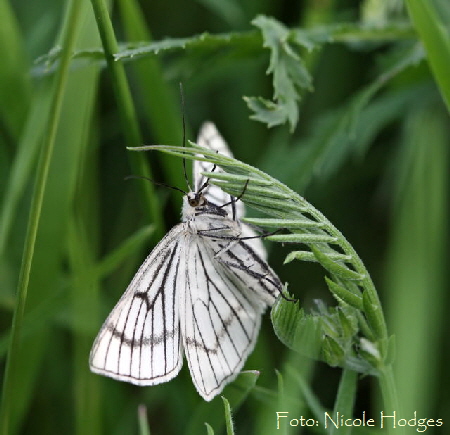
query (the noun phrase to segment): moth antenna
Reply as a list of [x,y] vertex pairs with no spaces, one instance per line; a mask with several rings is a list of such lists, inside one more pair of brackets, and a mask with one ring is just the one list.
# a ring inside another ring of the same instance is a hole
[[[183,140],[182,138],[183,147],[186,147],[186,132],[185,113],[184,92],[182,83],[180,82],[179,87],[180,85],[180,95],[182,111],[182,120]],[[187,174],[186,165],[186,158],[183,157],[183,170],[186,183],[189,189],[189,191],[192,191]]]
[[130,175],[123,178],[126,180],[133,179],[144,179],[153,183],[153,184],[169,188],[170,189],[181,192],[182,193],[187,196],[187,192],[177,187],[169,185],[165,183],[159,182],[157,182],[147,177],[143,176]]
[[[205,182],[203,184],[199,189],[197,193],[201,193],[209,184],[210,178],[207,178]],[[209,172],[214,172],[217,166],[215,163],[211,171]]]

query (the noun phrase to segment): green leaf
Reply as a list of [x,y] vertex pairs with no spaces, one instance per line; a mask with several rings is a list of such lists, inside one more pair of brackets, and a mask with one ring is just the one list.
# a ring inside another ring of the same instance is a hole
[[266,123],[269,127],[288,122],[292,132],[298,121],[298,102],[301,98],[300,91],[312,89],[312,79],[294,46],[289,42],[290,32],[284,25],[272,18],[260,15],[251,22],[261,30],[263,41],[263,46],[270,50],[270,59],[267,73],[273,75],[273,102],[260,98],[245,98],[249,108],[255,112],[251,118]]
[[275,333],[283,344],[301,354],[318,360],[322,330],[319,318],[315,316],[305,315],[304,311],[299,308],[299,303],[288,301],[283,298],[279,298],[271,310],[271,318]]
[[289,118],[286,107],[266,99],[262,97],[250,97],[244,96],[243,98],[250,110],[254,112],[250,117],[252,119],[266,124],[271,127],[282,124]]
[[345,302],[351,306],[359,310],[363,310],[363,299],[359,296],[349,291],[332,280],[327,277],[325,277],[326,282],[330,290],[337,299]]
[[268,240],[285,243],[333,243],[337,241],[335,237],[324,234],[278,234],[266,237],[267,241]]
[[242,197],[246,197],[247,200],[257,197],[263,197],[269,200],[283,200],[285,201],[290,199],[290,196],[286,193],[274,191],[271,187],[264,187],[258,186],[253,182],[254,180],[247,179],[248,183],[242,185],[241,181],[237,184],[230,182],[226,182],[216,181],[215,184],[220,187],[226,187],[233,190],[240,195],[243,193]]
[[[318,303],[318,311],[311,314],[305,314],[303,310],[299,308],[298,302],[293,303],[283,298],[279,298],[272,309],[271,318],[275,333],[280,340],[287,346],[300,354],[316,360],[321,360],[332,366],[345,367],[363,373],[374,373],[374,358],[365,351],[359,356],[355,351],[355,344],[360,343],[357,337],[358,331],[358,319],[353,308],[328,308],[322,303]],[[361,357],[368,356],[367,360]]]
[[207,423],[205,421],[205,425],[207,429],[207,435],[214,435],[214,431],[212,427]]
[[247,175],[232,174],[228,173],[214,172],[201,172],[201,174],[208,178],[213,178],[216,180],[221,180],[239,183],[242,188],[248,181],[248,184],[259,186],[271,186],[274,184],[269,181],[259,178],[254,177],[250,177]]
[[[305,251],[291,251],[286,257],[284,264],[286,264],[294,260],[306,261],[315,262],[319,262],[313,252]],[[333,260],[346,261],[350,261],[351,257],[350,256],[338,253],[330,253],[332,252],[326,254],[327,257]]]
[[377,338],[384,338],[384,323],[382,320],[382,316],[381,309],[377,304],[373,302],[370,296],[367,292],[363,292],[363,302],[364,312],[368,321],[368,323]]
[[366,277],[348,268],[347,267],[332,260],[325,254],[312,245],[311,249],[313,253],[322,266],[331,273],[342,279],[347,280],[353,280],[360,281]]
[[344,350],[337,340],[329,336],[325,336],[323,339],[322,348],[323,357],[326,362],[332,367],[339,366],[343,365],[345,355]]
[[298,229],[309,227],[324,227],[321,223],[308,219],[299,219],[295,220],[283,219],[257,218],[244,218],[243,221],[249,224],[257,226],[273,228]]

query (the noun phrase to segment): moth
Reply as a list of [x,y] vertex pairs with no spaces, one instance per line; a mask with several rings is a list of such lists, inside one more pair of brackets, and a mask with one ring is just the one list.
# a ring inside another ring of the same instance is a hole
[[[135,275],[127,289],[102,326],[90,352],[90,367],[93,372],[142,386],[156,385],[173,379],[179,372],[183,363],[183,353],[186,358],[195,388],[206,401],[210,401],[235,379],[255,345],[260,327],[261,316],[267,307],[272,305],[281,291],[281,281],[267,263],[264,246],[253,229],[240,221],[245,212],[244,204],[229,196],[218,187],[210,184],[201,173],[219,169],[207,162],[195,161],[193,168],[194,188],[183,197],[182,222],[170,230],[147,257]],[[231,157],[229,148],[212,123],[208,122],[201,127],[197,144]]]

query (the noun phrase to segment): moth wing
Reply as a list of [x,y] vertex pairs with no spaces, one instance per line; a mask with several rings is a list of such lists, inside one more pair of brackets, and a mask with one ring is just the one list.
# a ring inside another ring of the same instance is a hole
[[265,308],[265,302],[246,291],[241,283],[235,280],[228,270],[228,266],[214,258],[214,252],[202,238],[198,237],[190,244],[188,257],[190,265],[186,272],[186,288],[181,305],[180,321],[185,352],[194,385],[199,393],[205,400],[209,401],[222,391],[225,386],[236,378],[254,347],[260,327],[261,315]]
[[183,292],[185,287],[184,264],[184,224],[179,224],[168,233],[153,250],[141,266],[125,292],[104,323],[93,345],[90,355],[90,367],[93,372],[138,385],[153,385],[168,381],[177,375],[182,365],[182,347],[179,324],[179,294]]
[[[197,140],[197,145],[207,148],[229,157],[233,156],[227,144],[213,123],[208,121],[203,124],[200,129]],[[206,177],[202,176],[200,172],[212,172],[214,165],[208,162],[200,161],[195,160],[193,166],[194,189],[197,191],[206,181]],[[216,186],[210,185],[202,192],[207,200],[217,205],[221,205],[230,201],[230,196]],[[243,203],[239,201],[235,203],[235,215],[237,219],[241,219],[245,213],[245,207]],[[232,207],[230,203],[225,209],[230,217],[232,215]],[[223,172],[221,168],[217,167],[213,171],[219,174]]]
[[[223,137],[222,137],[213,123],[208,121],[204,123],[201,127],[198,135],[197,144],[204,147],[229,157],[233,157],[232,153]],[[263,259],[267,259],[267,252],[261,240],[253,228],[245,224],[242,224],[242,237],[254,237],[254,239],[248,242]],[[208,162],[200,161],[195,160],[193,166],[194,189],[197,191],[206,181],[206,177],[202,176],[200,172],[210,172],[214,165]],[[221,205],[230,201],[230,196],[218,187],[211,185],[204,190],[204,194],[207,200],[217,205]],[[245,206],[241,200],[235,203],[235,217],[239,220],[245,216]],[[232,216],[232,206],[228,204],[225,208],[229,216]],[[224,171],[216,166],[214,171],[219,173]]]

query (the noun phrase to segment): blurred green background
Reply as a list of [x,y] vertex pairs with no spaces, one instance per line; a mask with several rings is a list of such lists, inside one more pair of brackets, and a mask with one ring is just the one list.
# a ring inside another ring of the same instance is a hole
[[[125,147],[146,144],[182,144],[182,121],[179,82],[183,82],[188,138],[195,141],[195,133],[204,119],[215,122],[237,158],[262,169],[306,197],[344,233],[370,270],[386,311],[390,333],[396,335],[396,381],[403,414],[444,420],[444,429],[430,428],[427,433],[443,433],[450,418],[448,319],[447,205],[450,87],[450,5],[447,0],[413,1],[276,1],[270,0],[118,1],[0,0],[0,220],[0,352],[2,381],[15,307],[20,348],[16,344],[2,416],[9,415],[8,426],[1,421],[4,434],[120,434],[145,433],[138,425],[138,405],[146,405],[151,434],[206,433],[204,420],[219,427],[224,423],[220,397],[205,405],[194,389],[186,366],[175,380],[157,387],[141,388],[91,374],[88,367],[88,351],[99,328],[150,249],[168,229],[179,222],[181,198],[177,193],[136,180],[124,181],[125,175],[140,174],[185,189],[181,160],[153,153],[130,153]],[[274,18],[290,29],[302,29],[296,51],[312,80],[312,87],[297,85],[299,121],[270,128],[254,119],[242,96],[273,97],[273,75],[267,74],[270,54],[252,20],[260,13]],[[277,371],[294,358],[276,338],[266,315],[257,347],[244,367],[262,372],[256,386],[233,416],[237,433],[276,434]],[[310,263],[282,265],[289,248],[267,243],[272,267],[306,308],[317,298],[333,304],[318,266]],[[294,361],[322,406],[333,407],[340,370],[296,356]],[[379,410],[378,389],[373,379],[367,377],[359,382],[355,414]],[[123,60],[106,63],[93,7],[102,19],[102,6],[110,7],[110,19],[99,23],[106,50],[121,53]],[[21,267],[24,248],[32,262]],[[352,433],[376,433],[380,430],[356,429]],[[143,52],[131,55],[127,50],[139,46]],[[306,403],[298,414],[310,415]],[[294,427],[289,433],[310,433]]]

